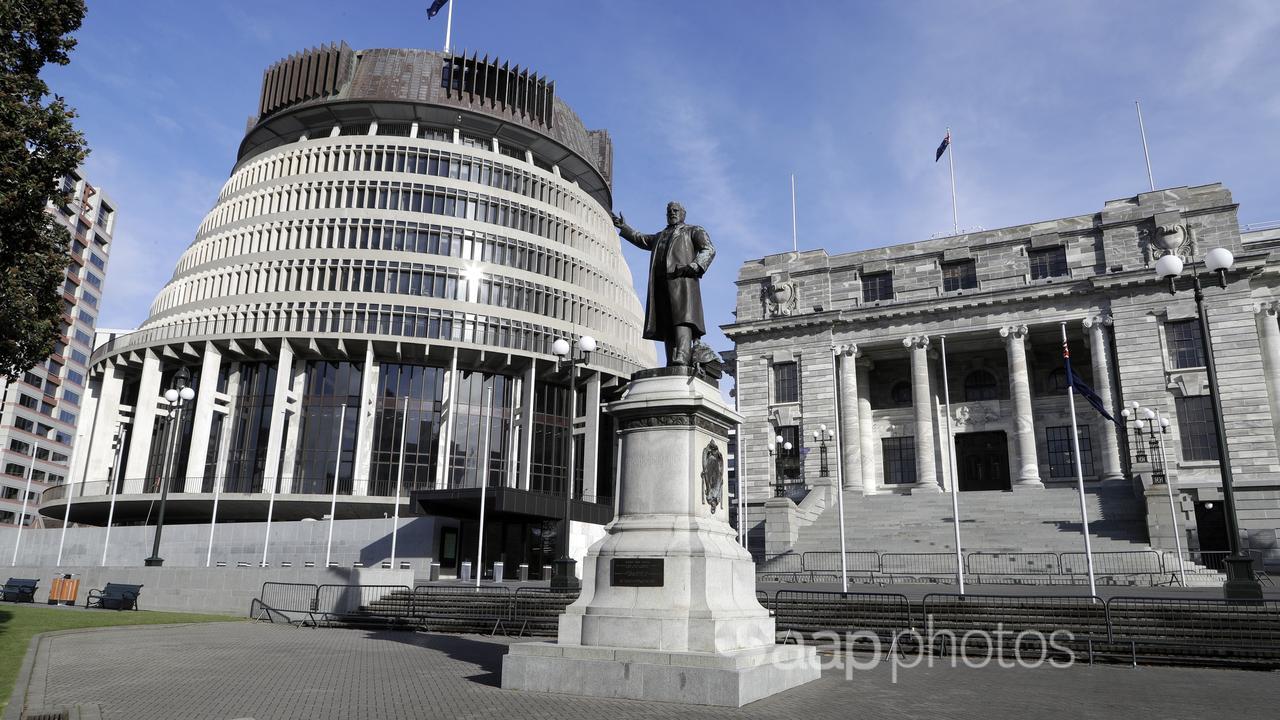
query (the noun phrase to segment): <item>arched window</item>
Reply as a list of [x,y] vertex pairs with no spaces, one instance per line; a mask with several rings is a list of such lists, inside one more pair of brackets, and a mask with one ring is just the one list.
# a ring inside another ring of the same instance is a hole
[[993,374],[985,370],[975,370],[966,377],[964,383],[964,395],[966,401],[974,401],[993,400],[997,398],[997,381]]
[[1067,378],[1065,369],[1061,368],[1057,368],[1048,375],[1047,382],[1046,391],[1051,393],[1054,392],[1064,392],[1067,388]]
[[890,394],[892,403],[897,406],[904,406],[911,405],[912,401],[912,388],[910,383],[906,381],[900,381],[892,386]]

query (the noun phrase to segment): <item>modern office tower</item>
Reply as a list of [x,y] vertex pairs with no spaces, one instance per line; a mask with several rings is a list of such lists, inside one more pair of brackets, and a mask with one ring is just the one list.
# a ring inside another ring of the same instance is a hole
[[[111,339],[93,354],[92,446],[72,477],[84,486],[71,515],[80,522],[105,524],[114,483],[117,522],[147,522],[164,482],[169,483],[167,522],[198,523],[219,522],[326,518],[336,488],[338,518],[376,518],[415,511],[440,518],[435,556],[447,568],[473,550],[481,483],[488,478],[489,545],[495,556],[540,567],[569,492],[573,520],[601,523],[611,516],[614,472],[613,431],[599,404],[636,370],[655,364],[653,346],[641,338],[642,312],[610,218],[612,146],[605,130],[587,130],[547,78],[508,63],[420,50],[353,50],[344,44],[300,52],[270,67],[228,180],[138,331]],[[573,383],[552,352],[553,341],[590,335],[598,344]],[[181,372],[196,396],[179,411],[163,398]],[[41,511],[53,517],[64,511],[62,499],[52,498]],[[570,437],[575,460],[570,483]]]
[[[65,205],[51,203],[46,209],[69,233],[70,260],[62,282],[64,312],[53,356],[25,372],[21,378],[5,384],[0,415],[0,450],[3,454],[3,471],[0,475],[0,527],[18,524],[20,515],[25,526],[35,523],[40,496],[45,489],[65,483],[74,447],[78,446],[76,432],[86,397],[95,326],[104,286],[115,221],[114,204],[100,188],[92,186],[79,173],[61,179],[62,191],[72,199]],[[29,492],[26,514],[22,514],[23,494]]]

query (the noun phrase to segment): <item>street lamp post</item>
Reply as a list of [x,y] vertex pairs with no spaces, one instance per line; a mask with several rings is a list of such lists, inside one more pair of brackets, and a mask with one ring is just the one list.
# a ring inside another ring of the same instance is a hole
[[172,482],[172,476],[177,470],[177,457],[180,440],[180,425],[181,413],[185,403],[195,397],[195,391],[190,386],[190,372],[183,366],[175,374],[172,387],[163,394],[170,407],[170,412],[167,421],[171,442],[169,465],[169,471],[162,473],[161,497],[157,517],[157,524],[153,542],[153,550],[151,556],[145,559],[144,564],[150,567],[163,566],[163,559],[158,555],[164,525],[165,511],[169,487]]
[[775,455],[775,497],[786,497],[786,488],[784,452],[789,454],[793,448],[793,444],[789,441],[786,441],[781,434],[775,436],[775,441],[778,448],[773,452]]
[[834,433],[831,429],[830,431],[824,423],[819,430],[815,430],[812,434],[815,441],[819,443],[820,463],[820,468],[819,475],[824,478],[829,476],[829,468],[827,442],[834,439]]
[[1131,401],[1122,411],[1122,416],[1135,428],[1135,444],[1134,461],[1140,463],[1150,462],[1152,469],[1151,477],[1153,485],[1165,484],[1168,501],[1175,549],[1178,559],[1178,567],[1177,576],[1180,584],[1186,588],[1186,581],[1181,542],[1181,532],[1177,518],[1177,512],[1172,485],[1169,478],[1164,447],[1164,437],[1169,431],[1170,421],[1157,411],[1142,407],[1135,401]]
[[566,363],[569,368],[570,397],[568,410],[569,426],[567,435],[568,445],[564,516],[561,532],[561,556],[553,562],[553,575],[550,585],[554,591],[575,591],[580,588],[576,573],[576,562],[570,555],[570,522],[575,468],[575,452],[573,428],[576,411],[576,382],[578,365],[589,365],[590,354],[596,349],[596,340],[590,336],[580,336],[572,349],[569,342],[563,339],[554,340],[552,351],[557,359],[557,371],[561,370]]
[[[1215,248],[1207,253],[1202,263],[1192,262],[1192,288],[1198,314],[1202,347],[1209,386],[1210,400],[1214,415],[1218,456],[1222,479],[1224,514],[1227,527],[1230,556],[1226,559],[1227,579],[1224,585],[1224,594],[1229,599],[1262,599],[1262,590],[1253,573],[1251,559],[1240,551],[1238,520],[1234,495],[1233,478],[1226,437],[1222,407],[1211,336],[1200,273],[1197,265],[1202,264],[1207,271],[1217,274],[1220,287],[1226,288],[1226,273],[1235,261],[1232,253],[1224,248]],[[1176,280],[1183,271],[1184,262],[1176,253],[1178,246],[1164,245],[1168,252],[1157,260],[1155,270],[1160,279],[1167,279],[1170,295],[1177,293]],[[1177,235],[1166,235],[1161,238],[1177,238]]]

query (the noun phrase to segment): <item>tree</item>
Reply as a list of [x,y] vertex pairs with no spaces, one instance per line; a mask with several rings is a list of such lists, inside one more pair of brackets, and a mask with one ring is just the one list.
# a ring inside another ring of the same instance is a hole
[[60,180],[74,171],[87,155],[83,136],[71,125],[76,113],[40,79],[39,72],[48,62],[64,66],[76,41],[68,35],[79,28],[86,10],[82,0],[0,0],[0,270],[0,373],[14,379],[49,356],[62,329],[61,281],[68,261],[68,233],[44,210],[48,201],[63,206],[70,200],[62,194]]

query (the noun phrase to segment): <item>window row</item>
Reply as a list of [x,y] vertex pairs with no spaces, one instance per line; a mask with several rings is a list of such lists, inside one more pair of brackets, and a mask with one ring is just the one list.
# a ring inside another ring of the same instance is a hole
[[600,268],[590,266],[564,253],[532,242],[483,233],[453,229],[436,225],[375,220],[340,219],[327,222],[308,221],[270,228],[257,228],[203,240],[193,246],[178,264],[176,275],[181,276],[188,270],[201,264],[239,256],[293,249],[325,249],[390,251],[453,257],[468,261],[489,263],[526,271],[582,286],[623,303],[622,285],[603,276]]
[[[603,224],[603,217],[598,213],[589,212],[586,198],[536,174],[501,162],[436,149],[381,145],[326,145],[317,147],[306,147],[278,156],[254,162],[237,172],[219,195],[219,202],[248,187],[282,178],[300,175],[346,172],[375,172],[404,173],[447,178],[478,184],[518,194],[570,213],[586,224]],[[463,143],[491,151],[492,143]],[[511,151],[501,155],[512,156]]]
[[487,195],[434,186],[405,183],[360,181],[326,181],[279,188],[234,199],[215,208],[200,226],[199,234],[203,234],[227,224],[268,214],[320,210],[371,209],[429,214],[486,223],[525,232],[587,252],[603,253],[604,247],[578,225],[526,205]]
[[256,293],[299,292],[356,292],[396,294],[496,306],[527,312],[603,331],[612,328],[628,336],[629,341],[639,341],[639,330],[598,304],[584,301],[573,295],[535,282],[491,275],[469,278],[466,272],[454,267],[382,261],[321,260],[302,265],[291,265],[280,262],[267,266],[231,269],[217,274],[186,278],[175,283],[158,298],[151,311],[154,316],[181,305],[206,299]]
[[[1031,281],[1069,275],[1065,247],[1056,246],[1048,248],[1032,249],[1028,251],[1028,271]],[[941,263],[943,293],[978,288],[976,262],[970,259]],[[880,271],[864,273],[861,277],[863,303],[871,303],[894,300],[893,271]]]
[[[184,319],[146,328],[130,335],[132,348],[165,341],[222,335],[249,336],[260,334],[307,334],[322,333],[367,334],[441,340],[472,344],[478,344],[550,355],[550,344],[567,333],[541,325],[503,318],[429,308],[384,304],[312,302],[289,308],[218,309],[216,317]],[[591,358],[594,367],[630,373],[636,369],[636,359],[619,355],[611,344],[599,339],[599,343]]]

